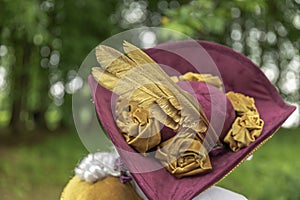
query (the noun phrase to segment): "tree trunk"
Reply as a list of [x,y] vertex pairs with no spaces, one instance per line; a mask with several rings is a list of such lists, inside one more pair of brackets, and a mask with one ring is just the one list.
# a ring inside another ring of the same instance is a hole
[[14,134],[18,134],[23,129],[24,125],[22,124],[21,117],[21,111],[22,111],[21,107],[22,103],[22,99],[18,97],[17,99],[15,95],[15,100],[13,100],[12,105],[11,117],[10,121],[9,126],[13,132]]
[[11,92],[10,90],[11,95],[11,99],[12,103],[11,102],[12,110],[11,117],[9,125],[15,135],[21,132],[26,131],[26,127],[24,117],[26,110],[26,97],[28,81],[29,81],[28,77],[28,73],[27,67],[30,63],[31,51],[31,47],[29,43],[25,41],[22,45],[18,45],[17,41],[15,45],[16,59],[15,65],[12,67],[11,74]]

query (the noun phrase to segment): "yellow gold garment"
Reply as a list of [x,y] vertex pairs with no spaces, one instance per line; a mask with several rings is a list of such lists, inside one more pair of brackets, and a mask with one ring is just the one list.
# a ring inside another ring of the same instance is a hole
[[85,181],[80,180],[80,177],[74,176],[68,183],[65,187],[61,195],[60,200],[108,200],[106,199],[113,200],[122,200],[126,199],[135,200],[143,200],[137,193],[134,187],[129,183],[121,183],[119,179],[120,178],[109,176],[102,180],[98,180],[97,182],[92,184]]
[[235,152],[243,148],[249,146],[253,142],[259,137],[261,133],[263,128],[264,122],[260,117],[255,105],[254,99],[239,93],[229,92],[228,91],[227,96],[231,102],[233,107],[237,114],[237,117],[227,135],[225,136],[224,141],[225,143],[229,144],[230,149]]

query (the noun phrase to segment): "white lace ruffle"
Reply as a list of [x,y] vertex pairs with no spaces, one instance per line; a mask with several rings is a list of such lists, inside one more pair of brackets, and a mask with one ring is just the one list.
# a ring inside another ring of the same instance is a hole
[[116,159],[120,156],[115,152],[98,152],[96,153],[92,153],[85,157],[74,170],[76,175],[82,180],[84,180],[88,182],[93,183],[106,177],[109,175],[114,176],[120,176],[120,171],[116,171],[114,168]]

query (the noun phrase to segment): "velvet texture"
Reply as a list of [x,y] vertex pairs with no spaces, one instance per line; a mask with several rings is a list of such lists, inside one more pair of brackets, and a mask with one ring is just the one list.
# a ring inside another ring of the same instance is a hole
[[[222,126],[221,131],[219,135],[220,141],[224,138],[230,128],[236,117],[235,112],[229,100],[224,93],[219,90],[222,86],[216,86],[210,85],[210,83],[206,84],[201,82],[193,81],[189,82],[179,82],[177,83],[180,87],[194,96],[200,103],[205,113],[207,118],[210,120],[212,116],[211,104],[214,104],[215,108],[214,112],[214,124],[211,124],[215,130],[219,130],[219,127],[214,127],[215,125]],[[225,99],[225,101],[214,102],[219,99]],[[187,84],[191,86],[192,90],[185,86]]]
[[122,200],[126,199],[137,200],[143,200],[137,193],[130,183],[125,184],[121,183],[118,177],[109,176],[101,180],[99,180],[95,183],[89,183],[80,179],[78,176],[74,176],[68,183],[63,192],[61,196],[61,200],[108,200],[106,199],[113,200]]
[[[178,179],[169,173],[163,167],[155,171],[140,173],[131,173],[140,187],[149,199],[170,199],[174,200],[191,199],[217,182],[232,170],[263,142],[275,133],[275,132],[293,111],[295,108],[284,103],[276,90],[256,65],[252,63],[249,59],[227,47],[217,44],[209,42],[199,41],[198,43],[206,50],[218,67],[226,92],[231,91],[238,92],[254,98],[256,106],[260,114],[265,123],[263,131],[259,137],[247,147],[237,152],[232,152],[228,150],[224,153],[220,155],[211,157],[211,162],[213,167],[212,171],[203,175],[182,178]],[[196,72],[193,66],[183,58],[160,48],[169,49],[175,49],[189,56],[189,58],[199,62],[208,58],[193,53],[198,47],[194,41],[183,41],[163,44],[145,51],[154,60],[158,63],[174,68],[183,74],[189,72]],[[107,133],[116,147],[129,152],[136,152],[127,143],[115,124],[111,109],[111,92],[97,84],[93,78],[89,76],[89,83],[91,87],[97,113],[101,122]],[[123,159],[129,170],[134,172],[141,171],[146,171],[155,168],[159,168],[160,164],[155,160],[143,157],[142,155],[129,156],[123,151],[119,151],[120,155]],[[216,75],[211,69],[209,65],[201,65],[201,73],[206,73]]]

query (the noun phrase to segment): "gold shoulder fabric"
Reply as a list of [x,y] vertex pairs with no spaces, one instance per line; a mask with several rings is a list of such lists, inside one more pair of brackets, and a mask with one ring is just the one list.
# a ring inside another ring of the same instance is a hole
[[224,138],[224,142],[228,144],[231,150],[235,152],[243,148],[249,146],[253,142],[259,137],[262,131],[264,125],[264,121],[260,117],[255,105],[254,99],[239,93],[229,92],[227,94],[228,99],[231,101],[233,107],[236,112],[237,116],[231,128],[228,133]]
[[130,183],[121,183],[119,179],[120,178],[109,176],[102,180],[99,180],[95,183],[89,183],[85,181],[80,180],[80,177],[74,176],[68,183],[64,189],[61,195],[60,200],[108,200],[106,199],[115,200],[123,200],[124,198],[134,200],[143,200],[137,193],[133,187]]

